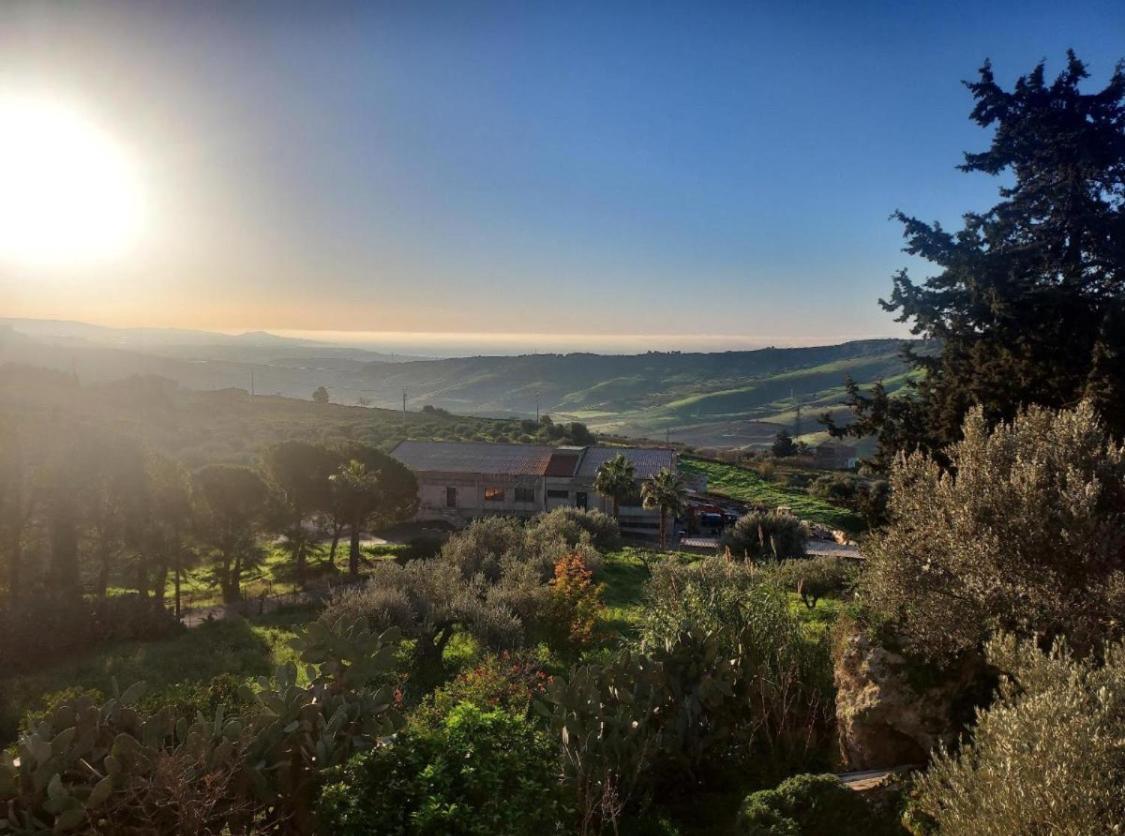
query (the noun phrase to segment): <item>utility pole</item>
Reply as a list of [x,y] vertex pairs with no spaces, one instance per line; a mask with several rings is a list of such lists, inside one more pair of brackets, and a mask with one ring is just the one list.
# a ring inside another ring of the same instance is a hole
[[404,387],[402,395],[402,408],[404,423],[406,419],[407,409],[407,391]]

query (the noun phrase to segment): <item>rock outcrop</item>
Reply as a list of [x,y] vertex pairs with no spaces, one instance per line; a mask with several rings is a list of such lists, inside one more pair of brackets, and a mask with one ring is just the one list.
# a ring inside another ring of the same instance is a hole
[[973,699],[980,692],[983,670],[979,663],[968,662],[939,682],[922,685],[911,682],[912,665],[903,655],[881,646],[856,627],[838,642],[833,673],[837,689],[836,715],[842,756],[852,769],[874,769],[927,763],[930,752],[940,743],[953,744],[970,715]]

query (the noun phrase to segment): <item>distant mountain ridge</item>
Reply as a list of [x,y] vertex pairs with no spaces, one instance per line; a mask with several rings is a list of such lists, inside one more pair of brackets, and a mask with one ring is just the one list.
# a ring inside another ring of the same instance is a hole
[[238,388],[305,399],[322,384],[335,402],[401,408],[404,390],[408,409],[417,410],[427,405],[466,415],[490,417],[534,417],[537,411],[560,420],[583,421],[596,431],[677,440],[710,446],[763,445],[781,425],[809,435],[818,431],[813,415],[839,407],[846,376],[866,385],[881,379],[892,391],[905,384],[910,373],[900,355],[902,339],[857,340],[836,345],[715,352],[652,352],[628,355],[582,353],[399,360],[358,349],[329,346],[259,332],[206,341],[206,333],[157,330],[160,337],[120,339],[115,328],[108,334],[81,323],[19,325],[28,321],[0,320],[0,363],[20,363],[72,371],[85,381],[104,381],[139,375],[157,375],[194,389]]

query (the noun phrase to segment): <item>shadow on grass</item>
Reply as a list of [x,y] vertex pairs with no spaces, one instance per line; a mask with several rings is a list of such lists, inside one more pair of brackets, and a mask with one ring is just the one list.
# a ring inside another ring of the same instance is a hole
[[250,621],[240,617],[208,623],[163,640],[151,642],[130,641],[111,644],[36,672],[0,679],[0,742],[14,739],[20,719],[27,711],[41,709],[45,696],[64,689],[92,689],[108,695],[113,693],[115,680],[121,690],[136,682],[145,681],[148,693],[165,690],[182,683],[206,683],[222,673],[245,679],[271,674],[277,664],[296,658],[289,645],[298,626],[311,618],[314,611],[307,608],[289,608]]

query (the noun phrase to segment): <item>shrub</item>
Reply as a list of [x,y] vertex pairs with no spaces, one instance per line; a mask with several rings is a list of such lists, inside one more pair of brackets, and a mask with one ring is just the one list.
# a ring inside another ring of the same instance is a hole
[[489,654],[471,668],[461,673],[450,682],[434,690],[424,703],[417,708],[410,718],[412,723],[433,727],[439,726],[457,705],[470,704],[484,711],[503,710],[520,717],[526,716],[533,696],[542,694],[551,680],[544,667],[544,659],[528,652],[515,652],[503,651],[497,654]]
[[738,833],[749,836],[872,836],[885,832],[895,832],[887,828],[880,828],[871,820],[873,812],[859,795],[845,786],[834,775],[826,774],[817,775],[805,774],[789,778],[773,789],[753,793],[745,799],[738,816]]
[[1106,635],[1120,634],[1125,603],[1125,529],[1120,520],[1125,502],[1125,450],[1109,441],[1091,405],[1083,404],[1073,410],[1057,412],[1035,407],[991,431],[980,409],[971,412],[963,425],[963,440],[948,449],[949,470],[921,453],[897,460],[891,474],[890,525],[865,548],[867,560],[860,593],[880,617],[898,623],[908,648],[938,662],[977,647],[994,631],[1066,636],[1079,651],[1098,646]]
[[1005,672],[995,704],[980,712],[972,740],[958,754],[938,753],[929,771],[919,779],[912,815],[937,826],[943,834],[991,836],[1020,833],[1086,834],[1118,832],[1125,819],[1125,658],[1125,642],[1106,647],[1104,665],[1077,659],[1061,639],[1046,655],[1032,642],[1006,635],[989,642],[987,653],[990,663]]
[[815,608],[820,598],[830,594],[843,592],[851,587],[858,576],[858,567],[846,560],[829,555],[785,561],[766,568],[768,576],[784,589],[797,593],[809,609]]
[[322,771],[341,764],[395,730],[390,689],[376,687],[378,679],[388,670],[398,636],[392,633],[378,636],[356,625],[332,634],[316,622],[297,643],[309,682],[298,686],[296,665],[280,666],[272,679],[260,678],[257,691],[243,690],[249,706],[241,719],[227,718],[221,709],[211,717],[177,718],[168,707],[151,715],[136,705],[144,689],[139,683],[100,705],[84,694],[65,701],[22,733],[13,751],[0,751],[0,805],[9,829],[23,833],[77,831],[111,834],[154,833],[311,832],[310,813]]
[[788,513],[754,511],[743,516],[723,536],[722,543],[736,559],[748,558],[754,560],[773,559],[779,560],[804,556],[808,537],[808,530],[799,519]]
[[557,831],[558,823],[566,818],[558,779],[556,746],[524,719],[501,710],[487,712],[468,704],[454,708],[439,729],[410,728],[392,742],[353,758],[323,790],[318,812],[324,831],[342,836],[376,834],[447,834],[465,836],[502,834],[534,836]]
[[0,609],[0,658],[4,660],[5,673],[40,667],[51,659],[69,655],[106,642],[126,640],[157,640],[183,628],[178,621],[158,600],[131,594],[98,599],[72,598],[62,601],[48,595],[28,598],[9,609]]
[[805,764],[821,759],[831,723],[834,693],[829,650],[825,637],[808,637],[797,617],[790,612],[787,599],[769,581],[769,576],[751,566],[711,556],[693,565],[659,564],[646,588],[645,609],[639,629],[644,649],[669,651],[705,640],[737,673],[741,697],[723,706],[726,716],[715,718],[716,727],[726,727],[736,738],[735,750],[727,750],[737,760],[767,749],[770,769],[786,770],[788,761]]
[[609,515],[597,510],[584,510],[574,507],[559,507],[536,518],[531,527],[537,531],[541,536],[560,537],[572,548],[583,542],[582,533],[589,535],[589,540],[596,549],[603,552],[619,548],[621,544],[620,532],[617,521]]
[[595,626],[603,606],[601,602],[602,588],[592,582],[593,575],[580,554],[575,553],[561,558],[555,568],[555,577],[550,587],[550,608],[553,622],[561,628],[564,641],[578,647],[586,645],[592,640]]
[[809,494],[826,501],[838,504],[850,504],[854,501],[858,489],[857,480],[853,477],[840,474],[823,475],[815,479],[808,488]]

